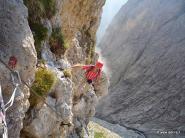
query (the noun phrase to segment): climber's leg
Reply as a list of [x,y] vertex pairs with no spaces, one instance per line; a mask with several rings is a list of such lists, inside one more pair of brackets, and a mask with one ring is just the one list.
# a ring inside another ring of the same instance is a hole
[[88,84],[92,84],[93,81],[89,79],[88,81],[87,79]]

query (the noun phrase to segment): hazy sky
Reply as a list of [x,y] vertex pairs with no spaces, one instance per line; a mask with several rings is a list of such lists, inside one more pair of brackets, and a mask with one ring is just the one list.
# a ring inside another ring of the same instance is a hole
[[99,42],[105,32],[106,29],[110,23],[113,18],[119,10],[128,0],[106,0],[106,2],[103,8],[103,12],[101,21],[100,26],[97,33],[97,43]]

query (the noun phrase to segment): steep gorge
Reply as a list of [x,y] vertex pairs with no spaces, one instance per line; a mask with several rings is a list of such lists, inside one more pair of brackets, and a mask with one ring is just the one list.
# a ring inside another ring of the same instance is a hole
[[185,1],[183,0],[175,1],[177,0],[129,0],[122,8],[116,16],[108,28],[104,37],[98,46],[102,49],[102,56],[106,58],[108,66],[111,71],[110,86],[108,96],[102,99],[97,109],[97,117],[104,119],[110,122],[137,129],[144,132],[148,137],[159,138],[184,138],[185,109],[184,107],[185,99],[184,86],[185,84],[184,73],[185,66],[184,62],[185,58],[184,54],[185,50],[185,38],[184,36],[185,28],[184,24],[185,20]]

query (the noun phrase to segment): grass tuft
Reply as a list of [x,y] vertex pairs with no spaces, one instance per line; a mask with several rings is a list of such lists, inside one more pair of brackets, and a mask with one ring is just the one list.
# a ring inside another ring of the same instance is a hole
[[35,42],[35,46],[39,60],[41,57],[41,42],[47,38],[47,28],[42,25],[41,20],[47,18],[49,19],[55,15],[56,11],[56,1],[54,0],[24,0],[24,4],[27,6],[28,10],[28,14],[29,14],[28,18],[29,24],[34,36]]
[[42,2],[45,9],[45,16],[49,19],[53,17],[56,13],[56,8],[55,4],[56,6],[56,1],[54,0],[39,0]]
[[47,38],[47,32],[48,32],[47,28],[42,25],[42,24],[37,23],[34,23],[30,24],[30,27],[33,33],[34,38],[35,42],[35,46],[37,53],[38,58],[41,59],[41,42]]
[[64,37],[62,33],[61,28],[54,28],[51,35],[49,39],[49,43],[51,47],[51,51],[55,54],[59,56],[62,54],[63,55],[67,49],[68,48],[68,44],[64,41]]
[[[47,96],[50,90],[56,81],[56,77],[54,73],[47,69],[43,68],[39,68],[36,73],[35,76],[35,80],[31,88],[40,96],[45,97]],[[32,93],[31,92],[30,98],[30,102],[31,106],[33,106],[37,104],[39,102],[40,98],[35,95]]]
[[121,138],[119,135],[106,128],[95,122],[91,121],[90,121],[88,125],[89,134],[89,138],[90,137],[94,136],[94,138]]
[[33,23],[37,22],[37,23],[41,21],[41,19],[46,18],[50,19],[52,17],[56,14],[56,0],[24,0],[24,4],[27,6],[29,15],[29,21],[31,22],[35,22]]
[[65,77],[71,78],[72,76],[71,69],[65,69],[63,72]]
[[106,138],[102,132],[95,132],[94,137],[95,138]]

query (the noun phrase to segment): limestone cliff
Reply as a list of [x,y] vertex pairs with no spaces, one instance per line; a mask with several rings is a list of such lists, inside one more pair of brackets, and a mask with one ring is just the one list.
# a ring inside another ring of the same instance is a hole
[[[22,79],[29,84],[34,81],[34,76],[36,65],[37,56],[36,58],[36,52],[34,48],[34,42],[32,33],[28,26],[27,15],[27,11],[22,1],[18,1],[12,0],[9,1],[5,0],[1,0],[0,3],[0,58],[7,64],[11,56],[15,56],[18,60],[16,68],[19,72]],[[28,110],[29,106],[28,97],[29,99],[29,90],[23,83],[17,92],[15,96],[15,100],[13,106],[6,112],[7,118],[7,122],[9,133],[9,137],[12,138],[19,137],[20,131],[23,127],[23,121],[22,121],[25,116],[25,112]],[[5,102],[6,103],[11,96],[12,93],[15,86],[13,85],[12,80],[10,76],[10,71],[0,62],[0,85],[2,86],[2,90]]]
[[[101,97],[107,93],[108,87],[108,81],[105,74],[103,73],[100,81],[94,84],[94,86],[88,84],[84,81],[83,77],[85,73],[80,66],[73,68],[71,66],[78,63],[95,63],[99,56],[94,52],[95,42],[95,35],[99,22],[102,7],[105,1],[103,0],[80,0],[76,1],[66,0],[40,0],[36,1],[28,0],[0,0],[0,58],[7,64],[11,56],[15,56],[17,59],[16,70],[20,73],[21,79],[29,85],[31,89],[31,91],[22,83],[19,90],[16,93],[14,105],[6,112],[7,125],[9,130],[9,138],[29,138],[48,138],[81,137],[88,134],[87,127],[89,120],[95,113],[95,108],[96,104]],[[3,96],[6,104],[11,95],[14,87],[11,81],[9,70],[4,65],[0,63],[0,81],[2,86]]]
[[[61,26],[62,31],[65,37],[70,45],[71,46],[66,53],[66,57],[71,64],[82,63],[90,63],[94,61],[90,59],[93,58],[97,55],[94,52],[96,39],[95,41],[95,38],[96,32],[98,28],[101,16],[102,8],[105,2],[105,0],[77,0],[72,2],[69,0],[57,0],[57,7],[59,10],[55,17],[53,17],[51,21],[54,27],[55,26]],[[73,42],[70,40],[74,40]]]
[[[184,23],[185,21],[185,0],[129,0],[121,9],[112,22],[99,46],[102,50],[102,55],[107,59],[107,63],[112,73],[110,81],[111,83],[109,95],[103,99],[97,111],[97,117],[100,117],[109,121],[130,127],[136,128],[146,133],[150,137],[170,137],[174,138],[183,137],[185,112],[184,107],[185,97],[184,88],[185,82],[184,75],[185,63],[184,65],[185,39],[184,35],[185,29]],[[182,132],[181,134],[167,135],[164,134],[156,135],[162,131],[167,131],[172,130],[173,131],[178,130]]]

